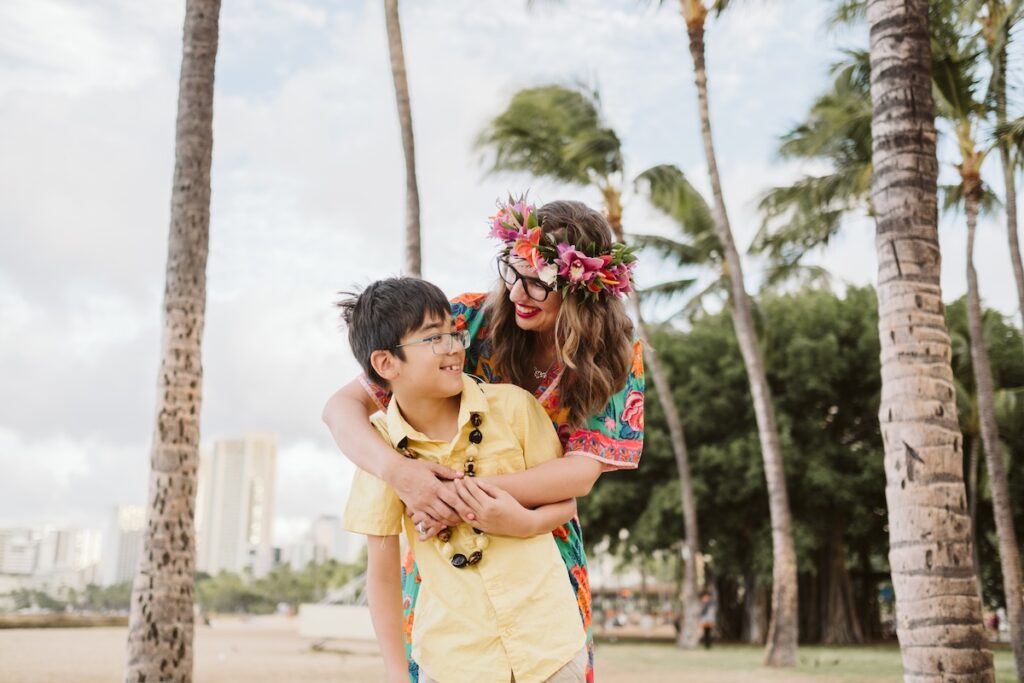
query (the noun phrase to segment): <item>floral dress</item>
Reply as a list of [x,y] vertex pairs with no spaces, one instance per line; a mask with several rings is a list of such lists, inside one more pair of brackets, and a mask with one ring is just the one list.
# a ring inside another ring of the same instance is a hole
[[[552,420],[563,446],[565,456],[586,456],[602,462],[606,470],[631,469],[638,467],[643,441],[644,417],[644,375],[641,343],[636,340],[632,362],[626,385],[612,397],[604,410],[588,419],[581,429],[572,430],[566,423],[568,410],[560,405],[559,379],[562,373],[561,367],[556,367],[534,393]],[[457,329],[469,329],[472,342],[467,350],[464,370],[492,383],[504,382],[491,365],[491,345],[484,307],[487,294],[474,293],[461,295],[452,301],[452,312]],[[572,588],[576,596],[587,637],[588,661],[586,680],[590,683],[594,681],[593,635],[591,625],[591,596],[581,528],[577,517],[552,532],[567,569]],[[412,628],[421,578],[411,552],[406,555],[402,570],[404,623],[404,637],[411,683],[418,683],[418,667],[411,657]],[[364,385],[381,409],[386,408],[391,395],[385,390],[365,380]]]

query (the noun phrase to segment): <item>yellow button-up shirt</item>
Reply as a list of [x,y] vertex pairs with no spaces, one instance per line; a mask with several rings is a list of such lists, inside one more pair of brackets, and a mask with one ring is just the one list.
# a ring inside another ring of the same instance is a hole
[[[440,683],[508,683],[512,673],[518,683],[539,683],[550,677],[583,647],[586,639],[578,607],[564,563],[550,533],[523,539],[490,535],[480,563],[457,570],[443,555],[441,542],[436,539],[420,542],[397,494],[384,482],[360,470],[355,477],[344,516],[344,527],[352,532],[377,536],[400,535],[403,525],[422,577],[413,625],[412,653],[421,668]],[[531,394],[513,385],[479,384],[464,374],[457,434],[451,442],[434,441],[412,428],[402,417],[397,400],[392,401],[386,414],[373,417],[374,425],[394,447],[407,436],[409,449],[419,457],[462,471],[466,461],[471,412],[480,413],[482,439],[475,456],[476,474],[486,476],[522,471],[561,455],[560,442],[547,414]],[[457,552],[470,555],[474,533],[467,523],[454,527],[451,542]]]

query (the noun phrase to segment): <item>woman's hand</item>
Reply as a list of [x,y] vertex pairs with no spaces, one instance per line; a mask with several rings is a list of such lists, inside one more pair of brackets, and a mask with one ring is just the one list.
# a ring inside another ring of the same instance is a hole
[[388,469],[383,478],[392,487],[409,510],[422,513],[437,526],[454,525],[474,514],[452,487],[444,485],[444,480],[459,479],[463,474],[433,462],[403,458]]
[[466,507],[472,512],[473,518],[463,517],[464,522],[471,523],[473,527],[491,534],[518,537],[528,537],[539,533],[535,528],[533,511],[524,507],[508,493],[502,489],[468,477],[455,480],[454,485],[459,497]]

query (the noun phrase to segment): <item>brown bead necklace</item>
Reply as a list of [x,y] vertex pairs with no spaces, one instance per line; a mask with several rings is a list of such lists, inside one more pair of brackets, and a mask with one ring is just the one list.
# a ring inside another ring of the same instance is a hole
[[[437,534],[435,539],[442,544],[441,553],[449,560],[453,567],[460,569],[477,564],[482,560],[484,551],[489,544],[489,540],[484,532],[477,528],[473,527],[474,534],[471,549],[460,548],[456,549],[452,542],[452,528],[444,527]],[[473,428],[468,437],[469,443],[466,448],[466,461],[464,465],[464,475],[472,478],[476,476],[475,462],[479,452],[479,445],[483,439],[483,435],[479,428],[483,417],[477,412],[471,412],[470,417],[470,422]],[[396,446],[405,457],[414,459],[418,457],[408,446],[408,437],[403,437]]]

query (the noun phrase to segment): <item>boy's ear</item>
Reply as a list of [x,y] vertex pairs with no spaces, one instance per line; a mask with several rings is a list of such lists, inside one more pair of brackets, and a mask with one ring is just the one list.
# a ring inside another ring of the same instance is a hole
[[371,353],[370,360],[371,365],[378,375],[389,382],[396,378],[400,372],[400,362],[390,350],[376,350]]

